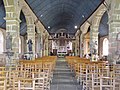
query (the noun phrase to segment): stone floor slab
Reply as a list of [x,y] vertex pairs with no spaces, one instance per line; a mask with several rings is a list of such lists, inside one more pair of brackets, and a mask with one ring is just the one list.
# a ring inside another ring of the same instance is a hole
[[74,73],[71,71],[67,63],[64,58],[58,58],[58,61],[57,59],[55,70],[53,76],[53,80],[51,84],[51,89],[49,90],[82,90],[81,86],[77,83],[74,77],[75,77]]

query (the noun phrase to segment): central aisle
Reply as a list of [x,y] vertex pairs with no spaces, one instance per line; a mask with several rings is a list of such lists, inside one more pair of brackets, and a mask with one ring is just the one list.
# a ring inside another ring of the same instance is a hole
[[66,63],[65,58],[58,58],[58,61],[57,59],[55,70],[53,76],[53,80],[51,85],[51,89],[49,90],[83,90],[81,89],[80,88],[80,84],[79,86],[74,77],[74,73],[72,72],[71,71],[69,67],[68,66],[67,61]]

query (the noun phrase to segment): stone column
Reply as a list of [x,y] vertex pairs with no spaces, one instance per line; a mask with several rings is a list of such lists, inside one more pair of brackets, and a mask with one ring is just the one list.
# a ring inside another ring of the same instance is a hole
[[108,59],[111,64],[115,63],[114,64],[117,62],[120,62],[119,56],[120,54],[120,49],[119,44],[120,46],[120,39],[118,42],[117,39],[117,35],[120,31],[120,12],[119,14],[120,10],[120,1],[118,0],[112,0],[111,2],[111,6],[109,7],[111,7],[109,11],[109,52]]
[[75,45],[75,41],[72,41],[72,48],[73,56],[75,56],[75,52],[76,50]]
[[[29,39],[30,40],[31,38],[32,42],[32,53],[33,51],[32,60],[36,59],[35,58],[35,52],[36,54],[35,49],[35,26],[34,21],[32,16],[26,16],[27,24],[27,44]],[[28,43],[27,46],[27,52],[29,52],[28,47]]]
[[[49,56],[51,53],[50,52],[52,52],[52,40],[48,40],[48,52],[49,52]],[[49,36],[50,37],[50,36]],[[50,39],[50,38],[49,39]]]
[[48,56],[48,35],[46,33],[46,36],[45,45],[46,43],[45,48],[45,56]]
[[[10,46],[10,49],[7,49],[6,52],[6,53],[8,52],[12,54],[12,52],[15,53],[11,56],[9,57],[11,58],[6,57],[6,66],[10,66],[15,65],[18,63],[19,55],[19,40],[20,36],[19,32],[20,24],[19,26],[20,21],[19,19],[20,11],[20,7],[18,5],[18,0],[11,0],[10,2],[7,0],[3,0],[5,6],[6,16],[5,18],[6,22],[6,37],[10,36],[10,38],[5,40],[10,40],[6,42],[7,43],[5,44]],[[15,2],[16,4],[16,5],[14,4]],[[7,48],[9,47],[5,47]]]
[[86,22],[81,26],[80,31],[81,31],[80,40],[80,57],[83,57],[84,53],[85,55],[84,50],[84,46],[85,48],[84,43],[84,36],[87,32],[89,28],[90,24],[91,23]]
[[80,57],[83,57],[84,53],[84,50],[83,43],[84,45],[83,40],[83,34],[81,34],[80,37]]
[[92,56],[91,60],[93,61],[97,61],[98,53],[98,27],[97,27],[93,25],[91,28],[90,33],[90,48],[91,58]]
[[[16,64],[17,62],[16,60],[18,60],[19,59],[19,37],[20,37],[20,34],[19,34],[19,23],[20,23],[20,20],[15,18],[9,18],[9,17],[7,17],[5,19],[6,20],[6,35],[7,35],[7,33],[10,33],[10,35],[13,38],[11,39],[12,40],[11,42],[12,42],[12,50],[9,51],[14,53],[13,56],[10,61],[6,62],[6,64],[12,63],[11,64]],[[10,42],[8,42],[6,41],[6,45],[8,45]],[[7,36],[6,36],[7,37]]]
[[38,46],[37,50],[38,48],[37,52],[41,58],[41,33],[38,33],[37,35],[38,37],[37,45],[38,43],[37,47]]
[[79,47],[80,43],[80,35],[79,37],[80,33],[78,30],[76,34],[75,37],[76,35],[75,46],[75,55],[78,56],[79,56],[80,52],[80,45]]
[[44,56],[43,55],[43,38],[42,31],[40,37],[41,37],[40,42],[40,47],[41,45],[40,52],[41,52],[40,55],[41,53],[40,57]]
[[42,40],[42,56],[45,56],[45,35],[44,30],[41,35],[42,35],[41,42]]
[[23,36],[20,36],[21,40],[21,54],[23,55],[25,51],[24,48],[24,41],[25,41]]
[[80,39],[80,57],[82,57],[89,52],[86,51],[88,51],[88,47],[87,44],[89,40],[90,39],[85,38],[85,36],[83,32],[80,37],[81,41]]
[[94,20],[93,18],[92,23],[90,23],[91,25],[90,30],[91,28],[90,33],[90,52],[92,56],[91,60],[96,61],[97,61],[98,57],[98,33],[100,21],[103,15],[106,10],[106,9],[105,5],[102,4],[99,8],[99,9],[94,16]]
[[90,39],[89,38],[85,38],[84,41],[85,45],[84,43],[84,54],[89,54],[90,53],[89,46],[89,41]]
[[42,57],[43,47],[43,31],[44,27],[40,24],[39,23],[41,22],[37,22],[36,25],[37,31],[38,35],[37,33],[38,37],[38,48],[39,48],[38,52],[40,57]]
[[36,41],[36,53],[37,53],[40,58],[41,56],[41,33],[40,28],[37,22],[36,25],[37,32]]
[[78,52],[78,37],[76,35],[75,46],[75,56],[77,56]]
[[80,42],[81,40],[80,39],[81,33],[79,29],[78,40],[78,55],[80,58]]

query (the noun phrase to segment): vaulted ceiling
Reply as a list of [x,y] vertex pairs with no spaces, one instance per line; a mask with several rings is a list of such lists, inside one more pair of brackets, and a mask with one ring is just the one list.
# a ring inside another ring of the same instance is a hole
[[[69,33],[74,35],[77,30],[77,28],[78,28],[84,23],[99,6],[104,0],[25,0],[26,2],[30,7],[36,15],[38,18],[43,24],[48,31],[48,32],[52,34],[52,33],[56,33],[57,32],[61,29],[65,29],[66,31],[64,32]],[[75,27],[76,25],[77,27],[76,29]]]
[[[79,27],[89,18],[98,7],[102,4],[104,0],[25,0],[28,5],[35,14],[45,27],[48,31],[50,34],[58,32],[61,30],[63,30],[67,33],[72,34],[70,35],[75,35],[76,32]],[[6,23],[4,19],[5,17],[5,10],[3,2],[3,0],[0,0],[0,28],[6,29]],[[26,35],[27,27],[25,18],[24,13],[23,14],[21,10],[20,21],[21,19],[20,28],[20,34],[22,35]],[[107,33],[103,31],[106,30],[101,28],[105,28],[106,24],[103,22],[106,21],[105,15],[103,19],[101,22],[100,30],[98,31],[103,32],[100,34],[104,36],[104,34]],[[77,26],[77,28],[74,27]]]

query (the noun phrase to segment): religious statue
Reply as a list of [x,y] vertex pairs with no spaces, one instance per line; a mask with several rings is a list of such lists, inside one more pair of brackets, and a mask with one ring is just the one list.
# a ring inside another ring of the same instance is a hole
[[30,53],[32,50],[32,44],[33,44],[31,39],[29,39],[27,45],[28,43],[28,49]]
[[11,37],[10,32],[8,32],[6,36],[6,49],[8,50],[12,50],[12,35]]
[[93,46],[93,54],[97,55],[95,54],[97,54],[97,50],[98,44],[97,46],[97,42],[96,40]]

